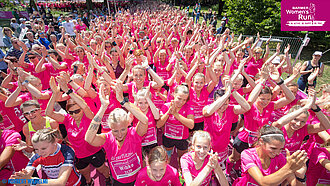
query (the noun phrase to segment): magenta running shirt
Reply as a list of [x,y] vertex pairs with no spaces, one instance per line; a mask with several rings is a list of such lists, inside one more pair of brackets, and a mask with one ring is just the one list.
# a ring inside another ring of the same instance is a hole
[[[192,153],[194,153],[194,151],[193,151],[185,153],[181,158],[180,161],[182,172],[182,176],[185,173],[189,172],[194,180],[198,175],[204,168],[207,164],[210,156],[208,154],[204,160],[202,167],[198,170],[196,169],[195,164],[192,157]],[[206,186],[210,184],[211,179],[213,170],[212,170],[203,181],[201,185],[202,186]]]
[[[245,129],[238,134],[238,138],[242,141],[246,143],[252,144],[257,140],[256,135],[257,137],[257,131],[265,125],[270,124],[269,121],[271,114],[274,109],[274,104],[276,104],[272,101],[263,109],[263,113],[260,113],[255,103],[252,105],[250,110],[245,113],[244,114],[244,125]],[[248,132],[249,130],[253,133],[249,135],[250,132]]]
[[[154,117],[150,108],[148,108],[148,111],[146,115],[148,119],[148,126],[147,133],[143,136],[142,145],[142,146],[146,146],[150,145],[157,144],[157,134],[156,121]],[[135,128],[136,126],[139,121],[135,116],[132,123]]]
[[[23,151],[16,151],[10,161],[0,169],[0,178],[1,180],[5,179],[9,179],[10,176],[15,172],[17,172],[23,169],[28,164],[29,160],[22,152]],[[19,133],[13,130],[3,130],[1,135],[0,138],[0,154],[4,151],[6,147],[12,146],[15,144],[19,144],[19,143],[17,139],[21,139],[21,137]]]
[[87,142],[85,140],[85,135],[91,122],[90,118],[89,120],[84,114],[79,125],[79,128],[76,123],[76,122],[69,114],[65,114],[65,118],[63,122],[66,128],[67,132],[68,139],[71,144],[71,146],[74,150],[77,158],[84,158],[92,155],[101,150],[101,147],[95,147],[91,145]]
[[[164,135],[168,138],[179,140],[183,139],[187,139],[189,136],[189,128],[185,126],[172,115],[169,115],[164,127]],[[184,117],[188,118],[187,117],[188,115],[192,115],[194,114],[193,110],[190,106],[190,105],[186,103],[181,108],[178,113]],[[161,115],[163,115],[169,110],[170,104],[171,103],[165,103],[165,104],[161,109]]]
[[291,139],[288,135],[286,130],[284,126],[281,129],[283,133],[285,140],[285,145],[282,151],[282,154],[285,155],[286,155],[285,147],[286,148],[290,151],[290,155],[291,154],[296,151],[300,149],[301,147],[301,145],[306,135],[307,137],[308,133],[308,126],[306,123],[303,127],[295,131],[291,137]]
[[207,105],[209,93],[207,89],[207,88],[206,84],[202,89],[200,93],[200,96],[198,97],[196,92],[194,88],[192,86],[189,92],[190,94],[190,98],[189,102],[190,102],[192,107],[194,111],[194,121],[195,123],[199,123],[204,121],[204,117],[202,111],[205,105]]
[[286,163],[286,159],[284,155],[280,154],[271,159],[271,161],[269,166],[265,171],[262,166],[260,159],[256,151],[256,148],[245,149],[241,154],[241,161],[242,177],[232,185],[235,185],[240,186],[244,185],[251,186],[255,186],[259,185],[250,175],[248,172],[249,169],[253,167],[258,167],[260,170],[263,176],[266,176],[274,173],[283,167]]
[[181,186],[180,180],[179,179],[179,175],[177,169],[167,164],[165,173],[163,177],[160,181],[154,181],[149,178],[147,171],[147,167],[145,167],[139,171],[135,184],[135,186],[177,186]]
[[214,112],[211,116],[207,117],[205,117],[205,128],[204,130],[210,133],[212,140],[212,149],[216,152],[221,153],[227,151],[227,148],[230,141],[230,134],[233,121],[234,117],[234,110],[233,112],[234,107],[233,105],[229,105],[223,114],[221,118],[220,117],[218,113],[219,112]]
[[106,138],[106,141],[103,146],[106,152],[107,157],[109,162],[109,166],[111,171],[111,175],[119,182],[124,183],[130,183],[136,180],[137,174],[142,167],[142,148],[141,143],[143,138],[137,134],[135,127],[130,127],[127,131],[127,135],[121,148],[119,148],[116,139],[111,132],[105,134]]
[[328,170],[319,163],[320,160],[325,159],[330,159],[330,155],[329,151],[326,148],[320,147],[316,148],[314,148],[311,154],[309,164],[308,169],[306,173],[307,180],[306,182],[307,186],[314,186],[318,184],[321,184],[330,185],[330,171]]

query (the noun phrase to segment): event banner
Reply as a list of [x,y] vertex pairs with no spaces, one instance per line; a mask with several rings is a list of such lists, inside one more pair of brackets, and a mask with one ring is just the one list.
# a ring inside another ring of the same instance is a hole
[[282,0],[281,5],[281,30],[284,31],[330,31],[330,15],[329,11],[330,5],[330,0]]

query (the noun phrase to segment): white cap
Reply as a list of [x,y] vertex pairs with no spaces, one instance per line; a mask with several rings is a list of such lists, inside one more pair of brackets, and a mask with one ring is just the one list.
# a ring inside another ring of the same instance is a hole
[[322,56],[322,52],[320,51],[316,51],[312,54],[315,55],[317,55]]
[[272,60],[272,64],[280,64],[280,57],[278,56],[276,57]]

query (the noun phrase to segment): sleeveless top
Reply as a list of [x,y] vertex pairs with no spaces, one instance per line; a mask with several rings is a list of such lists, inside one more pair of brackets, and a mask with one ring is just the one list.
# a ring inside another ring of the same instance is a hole
[[[306,71],[310,70],[317,67],[321,67],[322,63],[319,61],[317,66],[312,66],[311,60],[310,62],[309,60],[305,70]],[[301,75],[300,79],[301,77],[303,81],[306,82],[308,81],[308,77],[309,77],[311,73],[306,73],[308,74]],[[316,77],[314,81],[316,81],[317,77]]]
[[[31,121],[28,122],[28,126],[30,137],[31,139],[33,135],[33,134],[37,132],[36,131],[32,126],[32,125]],[[47,116],[46,119],[46,124],[45,128],[47,128],[51,129],[50,120]]]
[[117,66],[115,69],[114,67],[111,63],[111,65],[114,71],[116,79],[117,78],[118,79],[124,70],[125,69],[121,67],[119,63],[119,61],[117,62]]

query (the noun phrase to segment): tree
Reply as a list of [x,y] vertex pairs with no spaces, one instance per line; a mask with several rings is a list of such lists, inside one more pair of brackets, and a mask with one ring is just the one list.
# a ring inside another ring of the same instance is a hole
[[281,2],[278,0],[225,0],[225,9],[229,18],[229,27],[234,31],[238,33],[250,34],[252,35],[258,32],[263,35],[269,35],[277,33],[280,33],[281,23],[280,24],[281,18]]

